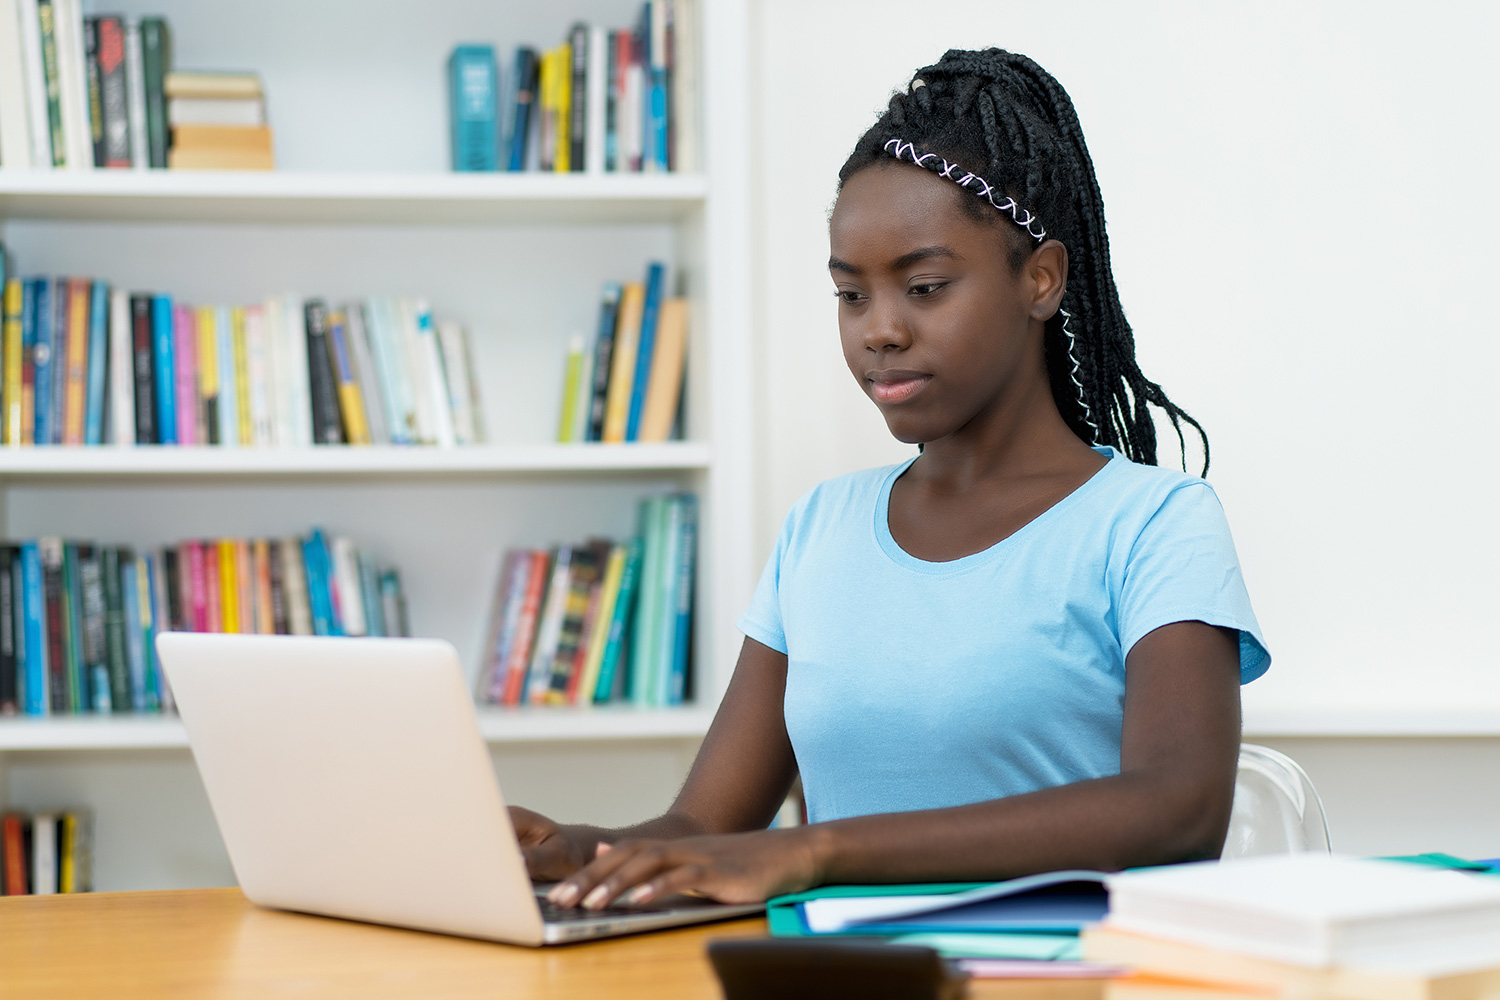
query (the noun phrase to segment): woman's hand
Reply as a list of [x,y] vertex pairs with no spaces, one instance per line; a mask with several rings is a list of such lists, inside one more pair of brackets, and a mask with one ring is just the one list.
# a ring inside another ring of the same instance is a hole
[[521,807],[510,806],[509,813],[531,879],[544,882],[560,880],[578,871],[593,852],[593,846],[597,839],[591,837],[586,844],[578,834],[542,815]]
[[640,905],[675,893],[692,892],[726,903],[758,903],[774,895],[806,889],[818,882],[818,869],[810,827],[664,840],[624,840],[612,845],[599,843],[594,861],[552,889],[548,898],[557,905],[601,909],[617,899],[624,905]]

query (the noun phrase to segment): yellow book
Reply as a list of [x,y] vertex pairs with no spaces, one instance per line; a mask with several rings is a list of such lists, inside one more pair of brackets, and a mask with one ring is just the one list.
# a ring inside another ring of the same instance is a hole
[[77,850],[78,824],[76,815],[66,811],[58,817],[57,828],[57,845],[58,877],[57,892],[62,893],[75,893],[79,891],[78,879]]
[[221,431],[217,428],[218,367],[218,349],[216,325],[216,310],[211,307],[197,307],[196,312],[197,348],[197,370],[199,385],[199,400],[203,418],[201,423],[207,436],[212,428],[213,437],[205,436],[203,443],[219,443]]
[[252,444],[253,440],[248,360],[243,307],[235,307],[231,312],[232,323],[238,428],[234,431],[240,444]]
[[[63,444],[83,445],[88,367],[89,319],[91,284],[88,280],[74,278],[67,281],[67,313],[66,348],[64,369],[65,381]],[[54,374],[54,387],[58,384]]]
[[232,540],[224,539],[217,542],[220,580],[221,630],[226,633],[237,633],[241,631],[239,615],[238,580],[235,564],[235,546]]
[[557,436],[558,443],[569,443],[573,441],[577,418],[578,395],[581,389],[582,373],[584,358],[584,344],[582,336],[574,335],[570,340],[568,353],[565,366],[565,378]]
[[330,311],[327,320],[328,335],[326,339],[336,386],[336,392],[347,441],[351,445],[372,445],[364,401],[354,368],[346,315],[341,311]]
[[12,278],[5,283],[3,298],[3,335],[0,339],[3,352],[3,427],[0,431],[0,443],[17,447],[23,443],[22,400],[23,383],[22,376],[22,282],[18,279]]
[[583,638],[587,652],[582,674],[575,692],[575,704],[587,706],[592,704],[602,665],[603,657],[621,586],[629,546],[617,544],[612,547],[603,575],[599,602],[591,633]]
[[261,634],[276,634],[272,603],[272,595],[270,575],[270,548],[268,539],[256,539],[252,544],[252,558],[254,566],[253,580],[255,595],[256,619],[256,631]]
[[607,394],[602,440],[606,442],[624,442],[634,382],[645,291],[643,282],[631,282],[623,286],[619,307]]
[[554,72],[556,95],[555,104],[557,117],[556,136],[557,149],[554,164],[555,171],[561,173],[569,172],[571,168],[571,106],[572,74],[572,49],[570,44],[565,43],[555,50],[556,64]]
[[662,442],[668,439],[675,421],[683,383],[687,345],[688,303],[684,298],[670,297],[661,303],[651,369],[637,439],[644,442]]

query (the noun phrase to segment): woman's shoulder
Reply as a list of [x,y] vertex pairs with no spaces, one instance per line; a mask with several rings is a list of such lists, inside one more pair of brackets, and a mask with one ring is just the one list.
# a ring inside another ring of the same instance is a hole
[[1118,498],[1143,503],[1163,503],[1169,496],[1183,491],[1208,497],[1216,497],[1214,489],[1205,479],[1171,467],[1143,464],[1132,461],[1114,449],[1107,446],[1096,446],[1096,450],[1110,459],[1106,467],[1113,494]]
[[877,502],[885,486],[908,465],[915,460],[915,456],[901,462],[857,470],[819,482],[803,494],[788,510],[785,521],[788,526],[818,521],[827,518],[844,518],[853,510],[870,506]]

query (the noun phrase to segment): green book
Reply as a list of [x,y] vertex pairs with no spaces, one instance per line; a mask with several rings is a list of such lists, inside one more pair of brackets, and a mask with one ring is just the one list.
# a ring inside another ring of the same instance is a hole
[[170,71],[170,35],[167,23],[164,18],[150,17],[141,19],[140,26],[142,46],[142,72],[145,94],[147,142],[150,168],[161,169],[167,168],[168,136],[167,106],[164,85],[165,76]]
[[676,495],[665,498],[662,517],[662,556],[652,585],[658,596],[654,628],[656,637],[653,653],[651,704],[657,707],[667,707],[673,703],[670,694],[672,666],[676,657],[677,623],[676,579],[681,550],[684,509],[683,497]]
[[51,160],[54,167],[67,166],[62,127],[58,57],[56,38],[55,10],[52,0],[38,0],[37,7],[41,40],[42,56],[51,149]]
[[108,682],[112,712],[129,712],[133,706],[126,641],[127,627],[124,595],[121,578],[121,554],[119,548],[110,546],[102,549],[101,560],[104,606],[104,635]]
[[581,388],[584,353],[583,339],[579,336],[574,336],[570,342],[566,363],[564,386],[556,440],[560,443],[570,443],[576,439],[575,433],[577,422],[578,398]]
[[643,540],[638,537],[630,540],[619,589],[607,635],[598,678],[592,699],[598,705],[613,699],[621,659],[626,649],[625,643],[639,588],[638,584],[643,554]]
[[65,542],[63,548],[62,581],[62,631],[64,662],[69,692],[69,711],[76,715],[84,712],[88,704],[83,673],[83,619],[82,586],[80,575],[77,543]]

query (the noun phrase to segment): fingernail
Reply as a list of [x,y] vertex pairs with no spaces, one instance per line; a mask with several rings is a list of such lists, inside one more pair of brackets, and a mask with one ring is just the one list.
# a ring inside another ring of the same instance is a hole
[[602,841],[597,843],[596,848],[596,857],[603,855],[611,850],[613,845]]
[[566,907],[573,905],[578,895],[578,890],[576,886],[564,883],[554,887],[548,894],[549,900],[555,905]]
[[596,887],[583,899],[582,906],[586,908],[594,909],[603,908],[609,897],[609,891],[606,886],[601,885]]
[[626,906],[636,906],[649,902],[654,895],[653,890],[648,886],[642,885],[631,890],[622,896],[619,902]]

